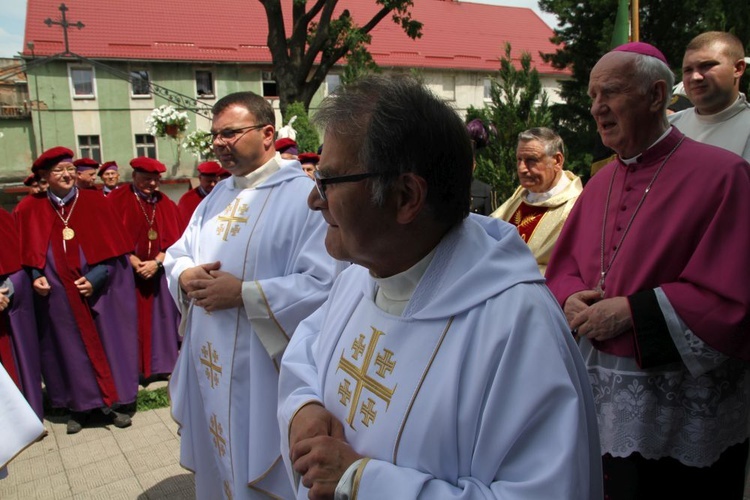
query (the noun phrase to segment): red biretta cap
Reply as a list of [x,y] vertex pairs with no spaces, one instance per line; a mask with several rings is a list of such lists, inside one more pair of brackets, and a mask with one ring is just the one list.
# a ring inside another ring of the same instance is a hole
[[41,170],[45,170],[50,169],[62,161],[72,162],[74,154],[70,149],[63,147],[52,147],[41,154],[33,163],[32,168],[32,172],[36,174]]

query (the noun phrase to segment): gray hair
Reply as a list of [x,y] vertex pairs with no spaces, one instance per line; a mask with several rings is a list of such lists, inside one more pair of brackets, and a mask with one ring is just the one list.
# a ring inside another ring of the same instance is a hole
[[534,127],[518,134],[518,142],[526,142],[535,140],[540,142],[543,146],[545,150],[545,155],[550,157],[554,156],[558,152],[564,155],[564,144],[562,138],[552,129],[545,127]]
[[632,76],[635,81],[640,88],[641,92],[646,93],[653,83],[662,80],[666,82],[666,94],[663,108],[665,112],[670,103],[672,96],[672,91],[675,79],[674,75],[668,66],[663,62],[657,58],[641,54],[635,54],[635,72]]
[[357,163],[369,172],[381,174],[371,181],[373,201],[382,207],[390,187],[400,174],[414,173],[426,180],[428,190],[426,204],[435,220],[449,227],[458,223],[468,215],[473,162],[472,146],[464,123],[455,111],[412,77],[371,75],[359,79],[352,84],[340,86],[334,93],[323,101],[312,122],[340,139],[345,139],[358,152]]

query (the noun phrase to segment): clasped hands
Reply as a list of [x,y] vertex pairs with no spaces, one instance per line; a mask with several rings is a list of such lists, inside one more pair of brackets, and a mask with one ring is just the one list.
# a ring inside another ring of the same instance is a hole
[[564,304],[564,313],[571,329],[577,338],[586,337],[590,340],[604,341],[618,336],[631,329],[633,325],[629,304],[626,297],[602,298],[599,292],[594,290],[584,290],[570,295]]
[[131,254],[129,258],[131,265],[138,276],[145,280],[148,280],[154,277],[158,271],[159,268],[156,260],[150,260],[144,261],[136,256]]
[[221,263],[217,262],[204,264],[184,270],[179,277],[180,287],[195,304],[208,312],[239,307],[243,306],[242,291],[242,281],[229,273],[220,271]]
[[[93,293],[93,285],[84,275],[74,281],[74,283],[82,297],[90,297]],[[43,297],[47,296],[50,292],[51,288],[50,284],[45,276],[40,276],[33,281],[33,288],[37,294]]]
[[337,485],[344,473],[354,462],[363,457],[355,452],[346,440],[342,423],[320,404],[312,403],[301,408],[294,417],[290,425],[289,439],[290,447],[290,457],[294,471],[301,475],[303,485],[309,489],[308,498],[312,500],[326,500],[333,499]]

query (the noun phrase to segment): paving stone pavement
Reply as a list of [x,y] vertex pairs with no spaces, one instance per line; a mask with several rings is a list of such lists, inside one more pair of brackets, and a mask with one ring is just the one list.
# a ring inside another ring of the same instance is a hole
[[[51,417],[43,422],[49,435],[25,450],[8,465],[8,477],[0,481],[0,499],[7,500],[47,499],[156,500],[195,499],[194,480],[192,474],[179,465],[179,438],[176,424],[171,417],[169,407],[137,413],[132,417],[133,425],[125,429],[119,429],[104,422],[94,422],[75,435],[66,434],[66,417]],[[750,474],[745,489],[744,500],[750,500]]]
[[179,440],[176,423],[171,419],[169,407],[137,413],[132,417],[133,425],[124,429],[119,429],[108,423],[95,421],[75,435],[66,434],[66,417],[51,417],[43,422],[49,435],[25,450],[8,465],[8,477],[0,481],[0,498],[5,500],[18,499],[135,499],[142,500],[195,498],[193,475],[179,465]]

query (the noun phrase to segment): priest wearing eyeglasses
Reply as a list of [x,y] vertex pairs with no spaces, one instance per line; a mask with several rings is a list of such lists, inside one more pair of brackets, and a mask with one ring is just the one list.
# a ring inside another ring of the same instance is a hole
[[178,239],[184,227],[177,205],[159,190],[161,176],[166,170],[166,166],[158,160],[146,157],[138,157],[129,162],[133,170],[131,184],[111,192],[107,199],[114,207],[121,219],[134,250],[129,257],[135,278],[138,309],[139,368],[142,384],[147,385],[154,380],[167,378],[171,373],[177,358],[179,341],[178,328],[180,321],[180,315],[169,293],[163,266],[166,249]]
[[135,402],[138,384],[136,351],[137,347],[133,277],[125,256],[133,249],[112,207],[100,193],[77,188],[73,152],[65,147],[55,147],[44,152],[33,164],[32,171],[50,184],[48,192],[26,196],[14,211],[19,234],[22,264],[32,275],[37,318],[40,337],[41,365],[47,394],[53,407],[70,409],[72,413],[67,425],[67,433],[79,432],[93,409],[101,409],[111,417],[114,426],[125,427],[131,424],[129,416],[117,411],[118,406]]
[[[325,304],[298,327],[282,359],[279,389],[279,416],[283,455],[297,489],[296,499],[358,498],[367,499],[601,499],[601,470],[593,400],[584,366],[558,305],[546,288],[532,256],[511,224],[469,213],[473,156],[468,133],[458,114],[414,79],[370,77],[340,88],[318,108],[315,119],[325,131],[325,145],[307,205],[327,222],[326,248],[334,258],[355,263],[339,275]],[[425,163],[423,151],[430,151],[430,161]]]
[[183,236],[168,250],[165,262],[171,292],[183,314],[184,341],[170,384],[173,417],[181,427],[181,464],[195,473],[197,498],[289,498],[293,495],[280,458],[280,442],[276,412],[279,359],[298,323],[324,302],[338,265],[324,252],[324,219],[307,209],[306,200],[313,184],[296,161],[283,160],[274,148],[274,111],[264,98],[248,91],[227,95],[214,105],[211,131],[215,156],[232,177],[220,182],[196,209]]

